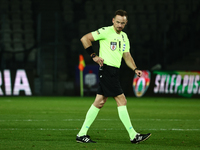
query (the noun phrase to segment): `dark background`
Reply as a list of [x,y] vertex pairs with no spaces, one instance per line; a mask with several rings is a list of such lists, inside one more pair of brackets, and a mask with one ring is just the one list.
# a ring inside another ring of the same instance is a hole
[[[138,67],[142,69],[155,70],[161,69],[164,70],[200,70],[200,0],[107,0],[16,0],[0,0],[0,70],[9,69],[13,70],[20,69],[33,70],[35,95],[67,95],[71,96],[76,95],[74,84],[75,82],[75,69],[79,62],[79,54],[83,54],[86,65],[95,64],[84,50],[81,44],[80,39],[83,35],[104,26],[112,25],[112,20],[114,13],[117,9],[125,9],[128,13],[128,23],[124,30],[128,35],[131,45],[131,53]],[[123,60],[121,68],[121,79],[122,86],[126,95],[133,95],[132,88],[133,72],[127,67]],[[93,43],[94,48],[98,53],[98,43]]]

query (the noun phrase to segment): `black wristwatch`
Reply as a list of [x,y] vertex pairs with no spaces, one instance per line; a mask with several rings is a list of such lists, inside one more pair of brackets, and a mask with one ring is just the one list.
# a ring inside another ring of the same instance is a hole
[[94,52],[91,57],[92,58],[96,57],[97,56]]

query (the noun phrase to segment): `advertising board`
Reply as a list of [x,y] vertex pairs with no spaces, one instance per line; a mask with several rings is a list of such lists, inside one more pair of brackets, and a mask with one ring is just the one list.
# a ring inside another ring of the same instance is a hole
[[[143,74],[144,74],[139,80],[139,78],[135,76],[133,80],[133,88],[134,92],[137,97],[146,96],[163,96],[167,97],[170,96],[177,97],[175,96],[184,97],[190,97],[188,98],[195,97],[200,97],[200,71],[154,71],[150,73],[148,70],[143,70]],[[136,90],[141,92],[138,94],[139,92],[136,92]]]
[[4,70],[0,70],[0,96],[17,96],[22,95],[31,96],[33,92],[32,90],[33,88],[33,75],[32,71],[27,71],[23,69],[13,70],[6,69]]

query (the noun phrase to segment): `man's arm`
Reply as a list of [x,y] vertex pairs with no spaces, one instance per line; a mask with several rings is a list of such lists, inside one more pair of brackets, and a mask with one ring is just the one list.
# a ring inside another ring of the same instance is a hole
[[[81,38],[81,41],[83,45],[84,49],[86,49],[86,51],[89,50],[88,48],[90,48],[90,51],[91,51],[92,45],[92,41],[93,43],[94,39],[91,33],[89,33],[85,35]],[[97,56],[93,57],[93,61],[94,61],[100,65],[101,66],[103,66],[103,59],[100,57],[96,55]],[[91,53],[90,55],[90,52],[89,52],[88,52],[91,57],[92,57],[93,54],[95,54],[95,52],[91,52]]]
[[135,70],[135,72],[139,78],[140,77],[142,76],[142,71],[137,69],[137,67],[130,53],[131,52],[126,52],[124,53],[123,54],[123,58],[125,61],[125,62],[129,68],[131,68],[134,72]]
[[92,46],[92,41],[93,43],[94,39],[91,33],[89,33],[85,35],[81,38],[82,45],[83,43],[83,46],[85,49],[91,46]]

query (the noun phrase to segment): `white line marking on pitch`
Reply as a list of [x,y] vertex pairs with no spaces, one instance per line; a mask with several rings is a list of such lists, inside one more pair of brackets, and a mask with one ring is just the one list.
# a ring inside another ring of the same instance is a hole
[[[79,129],[58,129],[42,128],[34,129],[28,128],[24,129],[18,128],[1,128],[0,130],[7,130],[5,131],[10,130],[14,131],[17,130],[15,131],[20,130],[32,130],[47,131],[68,131],[77,130],[81,130]],[[174,128],[170,129],[139,129],[137,130],[142,130],[157,131],[200,131],[200,129],[179,129]],[[102,129],[89,129],[92,130],[106,130],[104,131],[109,130],[115,130],[117,131],[122,130],[126,130],[124,129],[120,129],[108,128],[104,128]]]
[[[176,121],[174,122],[185,121],[183,122],[188,121],[200,121],[200,119],[195,119],[197,120],[193,119],[194,120],[190,119],[130,119],[133,121],[174,121],[172,122]],[[14,120],[0,120],[0,122],[35,122],[39,121],[37,122],[42,121],[42,122],[49,121],[55,121],[53,120],[41,120],[27,119],[21,120],[18,119]],[[119,121],[119,119],[95,119],[98,121]],[[62,120],[59,121],[71,121],[73,122],[74,121],[82,121],[85,119],[66,119]]]

